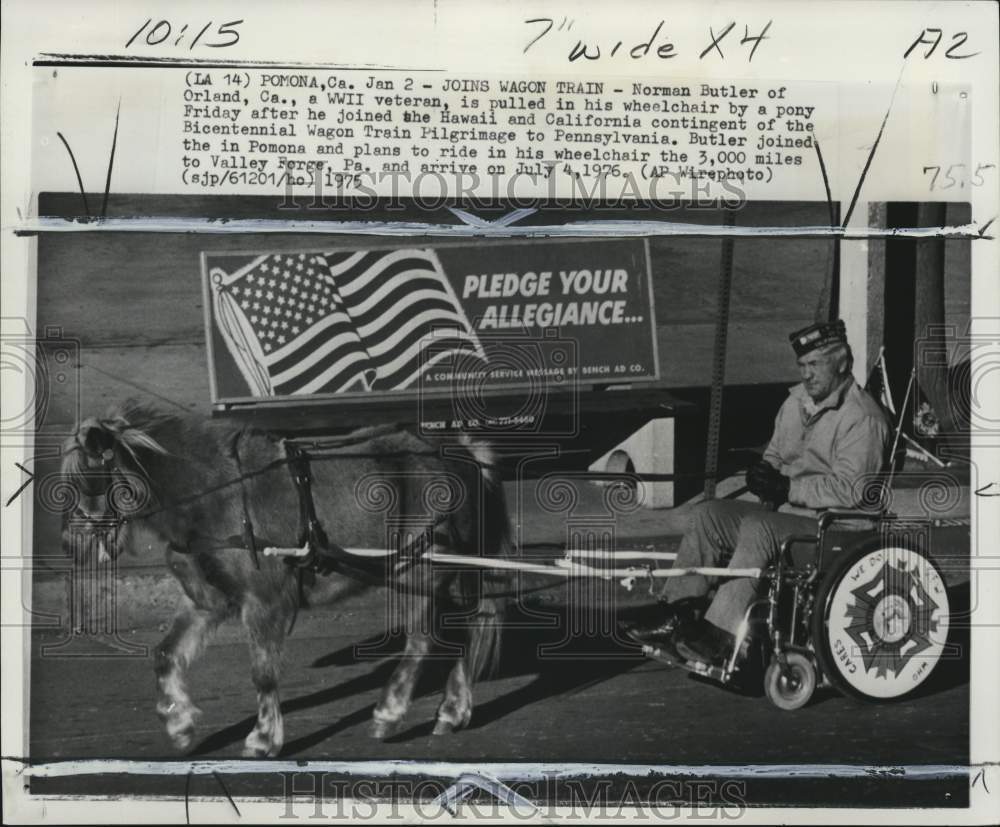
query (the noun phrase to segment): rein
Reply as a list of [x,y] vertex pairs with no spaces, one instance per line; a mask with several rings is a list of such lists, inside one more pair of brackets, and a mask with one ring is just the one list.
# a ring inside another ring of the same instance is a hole
[[[360,564],[343,548],[329,540],[317,516],[312,495],[311,462],[344,459],[387,459],[439,455],[435,450],[417,450],[345,452],[338,449],[362,443],[399,430],[397,426],[382,426],[348,438],[328,440],[281,440],[286,454],[250,472],[244,469],[238,446],[248,430],[238,430],[227,440],[227,453],[236,466],[238,476],[190,495],[115,519],[115,527],[119,529],[131,521],[143,520],[197,501],[212,494],[239,484],[242,511],[241,534],[227,538],[205,537],[215,542],[222,542],[216,548],[245,548],[251,555],[256,569],[260,569],[258,549],[261,543],[274,546],[280,545],[257,536],[254,528],[246,482],[286,466],[299,498],[299,523],[298,544],[309,551],[298,557],[284,557],[286,564],[296,569],[300,602],[304,595],[304,574],[321,570],[325,574],[336,570],[353,578],[380,584],[386,582],[386,571]],[[412,554],[423,537],[418,537],[397,553],[406,558],[395,566],[397,576],[414,564],[420,555]],[[127,482],[126,472],[104,456],[104,463],[108,472]],[[172,543],[171,550],[180,553],[195,553]],[[470,456],[479,467],[497,467]],[[431,527],[434,534],[441,522],[441,518]]]
[[[278,458],[257,469],[247,472],[240,471],[240,475],[213,486],[204,489],[194,494],[177,498],[159,507],[143,510],[127,517],[120,518],[119,522],[123,523],[134,520],[145,519],[197,501],[206,496],[243,483],[282,467],[289,467],[293,461],[290,456]],[[370,459],[403,458],[411,456],[438,456],[436,451],[408,451],[340,453],[319,456],[309,455],[310,462],[343,459]],[[495,464],[482,462],[473,458],[477,465],[484,468],[496,468]],[[109,465],[108,470],[124,475],[117,466]],[[286,445],[292,441],[286,441]]]

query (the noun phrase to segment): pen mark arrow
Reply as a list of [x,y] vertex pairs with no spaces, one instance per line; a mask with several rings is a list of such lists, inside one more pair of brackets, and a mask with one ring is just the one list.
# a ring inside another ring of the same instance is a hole
[[509,226],[531,215],[537,211],[535,208],[522,208],[514,210],[494,220],[487,220],[459,208],[448,207],[449,211],[467,225],[479,228],[483,228],[491,226],[502,227]]
[[5,504],[5,507],[10,506],[15,499],[21,494],[34,479],[34,474],[19,463],[15,462],[15,466],[23,472],[29,475],[29,478],[9,497]]

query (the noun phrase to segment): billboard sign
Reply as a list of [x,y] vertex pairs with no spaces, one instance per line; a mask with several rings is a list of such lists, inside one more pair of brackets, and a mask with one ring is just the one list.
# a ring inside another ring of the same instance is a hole
[[524,388],[544,379],[548,387],[632,383],[659,378],[648,249],[643,239],[573,240],[497,242],[431,246],[360,247],[202,255],[209,357],[214,403],[218,406],[320,398],[375,399],[384,395],[453,394],[474,386],[477,392]]

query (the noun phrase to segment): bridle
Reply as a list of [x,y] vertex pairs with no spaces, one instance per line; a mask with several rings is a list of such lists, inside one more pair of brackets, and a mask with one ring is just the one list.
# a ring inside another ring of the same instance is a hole
[[[94,466],[95,456],[81,446],[87,461],[87,468],[74,473],[73,483],[77,490],[77,498],[68,515],[69,527],[84,525],[87,533],[113,535],[115,542],[132,520],[143,517],[152,495],[149,481],[137,472],[124,469],[115,459],[115,452],[113,448],[104,449],[99,456],[100,466]],[[100,498],[104,504],[103,510],[99,513],[82,508],[80,503],[85,499]],[[100,492],[96,492],[88,485],[95,478],[107,479],[107,483]]]

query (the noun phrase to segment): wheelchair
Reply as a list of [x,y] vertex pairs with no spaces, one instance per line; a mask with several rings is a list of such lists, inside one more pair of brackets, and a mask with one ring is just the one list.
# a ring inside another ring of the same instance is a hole
[[931,522],[866,511],[831,509],[820,514],[816,535],[795,535],[784,540],[775,562],[761,573],[763,596],[750,606],[739,629],[733,653],[721,667],[687,661],[669,647],[645,646],[647,655],[729,686],[744,688],[762,678],[764,693],[775,706],[786,711],[801,708],[810,700],[818,686],[831,686],[846,694],[874,702],[904,698],[926,681],[944,654],[950,623],[948,592],[940,569],[924,550]]

